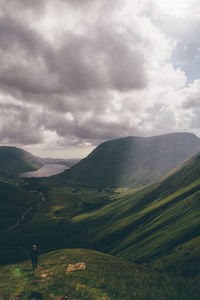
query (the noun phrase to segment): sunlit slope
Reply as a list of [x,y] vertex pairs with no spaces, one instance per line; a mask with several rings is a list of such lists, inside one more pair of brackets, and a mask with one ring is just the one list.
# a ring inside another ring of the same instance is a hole
[[74,218],[73,222],[83,227],[88,223],[92,227],[90,244],[97,249],[101,250],[130,259],[138,263],[150,263],[158,268],[185,274],[195,274],[200,272],[200,261],[199,257],[200,249],[200,237],[199,239],[200,226],[200,153],[187,162],[177,170],[172,172],[169,176],[158,182],[133,194],[122,198],[97,210],[90,213],[80,215]]
[[36,194],[27,192],[15,185],[9,183],[2,180],[0,180],[0,236],[11,226],[13,226],[24,212],[26,208],[30,207],[36,200],[38,198]]
[[58,176],[57,179],[67,184],[83,185],[93,187],[108,187],[131,186],[139,186],[151,183],[160,178],[165,174],[196,153],[200,150],[200,140],[195,135],[188,133],[174,133],[152,137],[129,137],[106,142],[100,145],[86,158],[81,161],[70,169],[65,171],[63,174]]
[[35,170],[42,166],[42,164],[38,162],[36,158],[34,156],[27,152],[19,148],[6,146],[0,146],[0,177],[10,177],[18,175],[23,172],[25,172]]
[[[130,300],[187,300],[185,299],[195,300],[199,299],[199,286],[190,281],[186,281],[180,278],[170,278],[163,274],[159,274],[146,268],[127,261],[98,252],[84,249],[63,249],[63,250],[51,252],[40,256],[39,261],[39,268],[33,273],[30,260],[26,262],[0,267],[0,300],[13,299],[19,299],[23,300],[32,299],[52,300],[61,299],[100,300],[119,300],[123,299]],[[86,266],[86,270],[80,270],[68,273],[66,271],[69,264],[74,264],[78,262],[84,262]]]

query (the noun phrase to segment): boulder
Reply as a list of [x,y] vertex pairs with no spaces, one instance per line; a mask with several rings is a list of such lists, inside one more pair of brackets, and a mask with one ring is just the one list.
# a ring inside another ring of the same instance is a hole
[[48,276],[47,272],[46,274],[41,274],[42,279],[43,278],[46,278]]
[[75,264],[69,264],[67,269],[67,273],[68,272],[79,270],[85,270],[86,266],[84,262],[79,262]]

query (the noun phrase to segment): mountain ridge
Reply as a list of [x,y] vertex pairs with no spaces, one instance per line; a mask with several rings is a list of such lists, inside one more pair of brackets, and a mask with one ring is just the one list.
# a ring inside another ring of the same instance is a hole
[[32,154],[20,148],[8,146],[0,146],[0,176],[5,177],[13,176],[17,176],[21,173],[25,172],[32,171],[39,169],[42,165]]
[[135,187],[149,184],[157,180],[163,176],[200,150],[200,139],[192,133],[174,133],[150,137],[128,137],[106,141],[98,146],[84,159],[56,178],[67,184],[78,184],[84,186],[97,187],[107,187],[130,186]]

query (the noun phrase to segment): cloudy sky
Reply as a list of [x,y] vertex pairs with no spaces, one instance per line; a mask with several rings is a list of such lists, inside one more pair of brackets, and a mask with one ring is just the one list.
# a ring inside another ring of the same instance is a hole
[[200,25],[200,0],[67,0],[0,0],[0,145],[16,145],[40,156],[63,157],[83,157],[97,145],[106,140],[130,135],[147,136],[162,134],[170,132],[192,132],[199,136],[200,122],[200,47],[199,29]]

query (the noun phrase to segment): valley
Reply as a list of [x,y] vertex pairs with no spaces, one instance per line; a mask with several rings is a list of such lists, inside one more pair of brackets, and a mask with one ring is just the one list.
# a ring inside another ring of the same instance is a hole
[[127,0],[123,1],[109,0],[0,0],[0,300],[200,300],[200,71],[200,41],[199,37],[200,15],[200,0]]
[[[199,221],[200,211],[199,201],[200,189],[200,153],[196,154],[177,166],[174,161],[174,168],[150,184],[130,185],[130,181],[125,185],[115,186],[102,184],[90,186],[84,182],[75,182],[68,177],[81,167],[83,173],[88,174],[88,167],[84,170],[87,160],[95,154],[95,149],[94,153],[61,174],[49,177],[35,178],[3,177],[0,183],[0,190],[3,197],[1,201],[1,229],[2,237],[0,241],[0,276],[4,283],[3,278],[15,279],[13,286],[0,287],[6,295],[20,296],[23,300],[34,292],[42,295],[42,299],[53,299],[66,293],[77,299],[107,299],[111,300],[126,299],[149,299],[150,292],[153,299],[175,299],[193,299],[198,300],[199,291],[197,283],[200,275],[200,239],[199,235],[200,225]],[[51,279],[40,281],[40,268],[35,275],[31,273],[29,252],[32,244],[38,244],[41,254],[40,265],[42,272],[49,272]],[[63,269],[68,264],[83,260],[87,263],[89,269],[83,272],[79,271],[69,278],[73,280],[64,288],[66,278],[64,272],[58,273],[59,263],[63,259]],[[90,267],[96,269],[96,284],[92,278]],[[94,169],[94,178],[102,163],[100,159],[100,166]],[[11,268],[21,270],[17,276]],[[38,282],[35,287],[31,289],[31,282]],[[112,267],[117,268],[112,276]],[[56,277],[60,277],[60,284],[56,281]],[[137,285],[134,279],[138,274]],[[119,278],[122,286],[117,285]],[[21,218],[27,210],[28,214]],[[108,260],[106,267],[104,259]],[[111,279],[105,280],[106,276]]]

